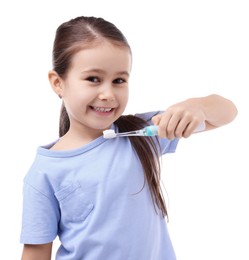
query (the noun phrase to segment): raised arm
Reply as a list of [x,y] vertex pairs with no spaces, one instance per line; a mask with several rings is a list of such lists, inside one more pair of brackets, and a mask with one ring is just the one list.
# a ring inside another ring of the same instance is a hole
[[170,139],[185,137],[186,138],[190,136],[201,123],[205,122],[206,127],[204,131],[214,129],[229,123],[234,120],[237,114],[237,109],[233,102],[217,94],[213,94],[208,96],[195,98],[191,98],[181,102],[175,104],[167,108],[167,110],[163,113],[152,118],[153,123],[159,126],[159,137],[166,137]]
[[23,251],[21,260],[51,260],[52,248],[52,243],[48,243],[48,244],[35,245],[31,245],[25,244],[23,248]]

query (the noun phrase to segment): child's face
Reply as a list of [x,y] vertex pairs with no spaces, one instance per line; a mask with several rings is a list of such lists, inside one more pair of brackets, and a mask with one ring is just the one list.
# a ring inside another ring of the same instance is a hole
[[121,116],[124,111],[128,101],[128,82],[131,69],[131,55],[128,48],[115,46],[108,42],[103,42],[91,49],[84,49],[77,53],[73,58],[70,70],[68,71],[66,79],[62,81],[62,97],[68,113],[70,121],[70,129],[82,131],[90,131],[96,134],[101,133],[105,129],[109,128],[112,123]]

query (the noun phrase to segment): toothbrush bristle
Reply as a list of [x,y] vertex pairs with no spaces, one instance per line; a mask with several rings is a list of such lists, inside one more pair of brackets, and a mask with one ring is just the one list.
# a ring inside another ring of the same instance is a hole
[[116,136],[116,134],[114,130],[110,129],[108,130],[104,130],[103,133],[103,137],[106,138],[115,138]]

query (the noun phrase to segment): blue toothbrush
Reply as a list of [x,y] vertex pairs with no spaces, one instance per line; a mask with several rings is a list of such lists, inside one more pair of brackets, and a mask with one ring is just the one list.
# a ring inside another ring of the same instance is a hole
[[111,129],[103,131],[103,134],[104,138],[113,138],[117,137],[134,136],[154,136],[158,134],[158,126],[152,125],[150,126],[148,126],[142,129],[128,132],[116,133],[115,132],[115,131]]

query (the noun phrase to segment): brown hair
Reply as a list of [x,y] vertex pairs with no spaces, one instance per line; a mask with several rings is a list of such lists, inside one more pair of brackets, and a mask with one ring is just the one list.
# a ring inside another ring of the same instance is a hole
[[[85,17],[81,16],[64,23],[57,28],[53,48],[53,69],[57,72],[60,77],[65,78],[71,64],[71,60],[74,54],[90,45],[97,44],[103,40],[108,40],[113,44],[125,47],[131,51],[130,47],[125,37],[119,29],[113,24],[101,18],[91,17]],[[159,146],[149,137],[143,138],[131,137],[130,141],[139,158],[143,168],[145,177],[145,181],[147,181],[151,194],[155,209],[156,209],[156,205],[162,212],[163,216],[167,216],[167,212],[163,194],[160,187],[160,166],[158,148]],[[130,131],[140,129],[146,125],[145,121],[138,117],[130,115],[122,116],[114,122],[118,127],[120,132]],[[59,127],[59,133],[60,137],[64,135],[69,130],[70,124],[69,118],[64,104],[62,102]]]

